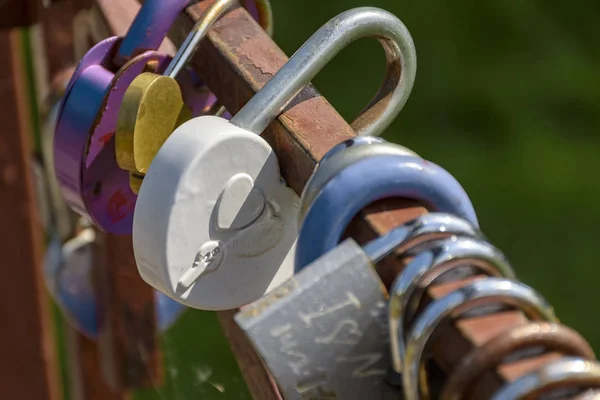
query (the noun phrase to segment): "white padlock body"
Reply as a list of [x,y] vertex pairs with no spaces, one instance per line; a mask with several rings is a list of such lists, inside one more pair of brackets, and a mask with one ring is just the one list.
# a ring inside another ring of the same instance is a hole
[[277,159],[271,147],[259,136],[235,126],[220,117],[204,116],[187,122],[178,128],[164,144],[150,166],[141,187],[134,216],[133,233],[134,252],[139,271],[145,281],[165,294],[190,307],[206,310],[234,309],[254,301],[292,276],[295,245],[297,236],[296,223],[299,201],[298,196],[281,182]]

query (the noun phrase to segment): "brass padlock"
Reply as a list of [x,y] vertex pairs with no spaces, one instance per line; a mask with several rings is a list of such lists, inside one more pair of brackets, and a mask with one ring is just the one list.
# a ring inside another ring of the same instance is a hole
[[[223,15],[239,4],[239,0],[218,0],[202,15],[162,75],[150,72],[144,72],[134,79],[125,94],[119,112],[115,140],[118,167],[130,171],[130,186],[133,192],[137,194],[146,171],[160,148],[175,129],[193,117],[192,112],[184,101],[180,87],[175,78],[181,73],[212,25]],[[220,115],[226,110],[218,104],[219,108],[214,108],[206,113]],[[270,19],[266,19],[264,28],[270,31]]]

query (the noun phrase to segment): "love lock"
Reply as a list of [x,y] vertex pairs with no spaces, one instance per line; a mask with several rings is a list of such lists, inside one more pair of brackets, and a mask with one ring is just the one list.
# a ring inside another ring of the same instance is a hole
[[401,75],[398,68],[392,68],[376,98],[387,98],[386,104],[378,109],[377,117],[367,118],[368,123],[363,123],[365,112],[357,120],[360,134],[379,134],[390,124],[406,102],[414,82],[416,59],[412,38],[400,20],[384,10],[366,7],[348,11],[331,20],[312,36],[253,98],[230,121],[212,116],[204,116],[188,121],[175,130],[160,149],[149,167],[139,194],[134,217],[133,237],[134,251],[139,271],[144,280],[159,290],[188,306],[208,310],[232,309],[254,301],[292,275],[298,205],[297,195],[281,181],[278,163],[272,148],[259,135],[281,112],[322,67],[349,43],[366,36],[379,38],[386,49],[389,65],[402,66]]
[[[96,339],[99,332],[99,323],[97,302],[92,277],[92,271],[94,263],[95,233],[92,227],[85,227],[73,238],[63,243],[57,235],[52,238],[47,248],[44,263],[44,272],[45,282],[49,292],[61,309],[65,317],[72,326],[92,339]],[[158,328],[162,332],[168,329],[184,311],[185,307],[157,291],[155,295]]]
[[[398,149],[393,146],[387,153],[383,152],[359,160],[341,169],[335,167],[336,175],[328,179],[317,194],[313,194],[312,204],[302,203],[307,211],[299,235],[295,264],[297,272],[339,244],[343,234],[353,218],[366,206],[381,199],[397,197],[417,200],[427,205],[431,211],[445,212],[465,219],[477,227],[478,223],[476,215],[468,195],[454,177],[442,168],[431,162],[417,157],[399,154]],[[319,165],[325,169],[330,162],[342,160],[345,152],[352,152],[353,147],[342,148],[335,146]],[[364,144],[360,147],[374,146]]]
[[[94,46],[83,58],[70,81],[58,115],[55,145],[55,169],[64,197],[71,208],[81,215],[90,219],[101,229],[112,234],[130,234],[136,197],[129,187],[129,174],[118,167],[115,158],[115,133],[118,114],[125,91],[136,77],[149,68],[160,71],[168,64],[169,57],[151,50],[156,50],[166,35],[170,27],[190,0],[147,0],[142,6],[125,37],[107,39]],[[208,91],[203,94],[194,89],[190,77],[184,75],[180,79],[181,86],[185,88],[183,95],[186,103],[199,110],[209,108],[216,100]],[[258,17],[270,14],[261,13]]]
[[175,79],[179,76],[212,25],[224,14],[238,4],[238,0],[217,0],[200,18],[162,75],[146,72],[141,74],[134,79],[125,93],[119,113],[115,139],[117,163],[119,167],[130,172],[130,185],[133,192],[138,193],[144,175],[159,149],[176,128],[196,115],[184,101],[179,84]]
[[347,239],[333,250],[324,255],[291,279],[258,301],[242,309],[235,317],[236,322],[248,337],[254,348],[265,364],[276,382],[282,397],[288,400],[331,399],[358,400],[390,400],[402,398],[402,389],[386,384],[390,360],[389,339],[387,325],[387,297],[384,286],[373,267],[374,260],[352,239]]

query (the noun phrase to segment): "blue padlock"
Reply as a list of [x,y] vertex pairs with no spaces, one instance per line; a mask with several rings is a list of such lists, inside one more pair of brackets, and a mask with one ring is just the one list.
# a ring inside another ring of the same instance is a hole
[[[49,244],[45,259],[45,281],[51,295],[60,307],[69,323],[85,335],[93,340],[97,339],[100,328],[100,320],[98,316],[98,307],[92,279],[93,251],[93,242],[96,236],[91,228],[85,228],[74,238],[63,244],[58,237],[54,237]],[[159,332],[164,332],[179,318],[187,307],[159,292],[155,291],[156,312]]]
[[413,199],[424,203],[431,211],[444,212],[463,218],[478,228],[478,221],[472,204],[467,194],[455,178],[442,168],[431,162],[417,157],[385,155],[364,159],[346,168],[328,182],[316,197],[307,213],[298,238],[294,270],[298,272],[315,260],[339,244],[343,234],[350,222],[363,208],[376,201],[394,197]]

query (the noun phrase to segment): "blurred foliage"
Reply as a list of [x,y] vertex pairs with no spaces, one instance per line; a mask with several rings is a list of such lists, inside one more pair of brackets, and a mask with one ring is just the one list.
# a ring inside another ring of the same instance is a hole
[[[600,95],[600,52],[598,48],[600,3],[589,0],[577,0],[567,3],[557,0],[510,2],[498,0],[478,1],[408,0],[272,0],[275,20],[275,41],[290,55],[317,29],[330,18],[349,8],[368,5],[387,9],[401,18],[413,35],[418,55],[417,82],[407,106],[385,136],[389,140],[405,145],[447,169],[463,184],[477,209],[482,229],[494,244],[503,250],[512,262],[521,280],[542,292],[555,307],[562,322],[578,330],[600,351],[600,321],[595,319],[594,291],[600,287],[600,273],[594,263],[600,213],[595,207],[600,198],[600,184],[593,178],[600,169]],[[191,311],[164,339],[171,380],[166,389],[139,394],[138,399],[185,399],[194,398],[245,399],[249,397],[213,314]],[[342,52],[313,82],[348,121],[355,116],[375,92],[383,76],[385,63],[382,51],[375,40],[361,40]]]

